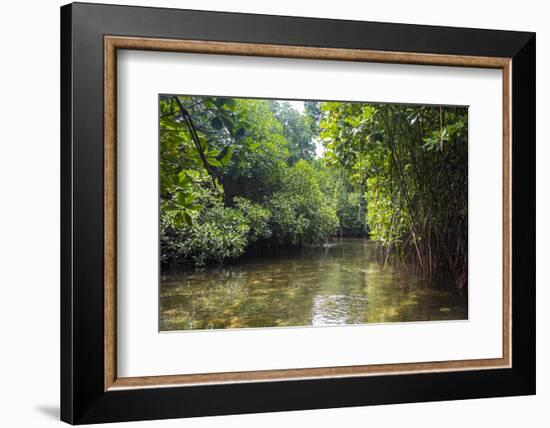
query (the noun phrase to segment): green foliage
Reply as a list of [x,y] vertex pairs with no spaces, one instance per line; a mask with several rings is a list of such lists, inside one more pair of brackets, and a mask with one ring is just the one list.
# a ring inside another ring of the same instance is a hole
[[315,176],[315,172],[312,166],[306,160],[301,160],[291,167],[287,167],[285,173],[281,178],[280,189],[271,196],[268,203],[272,215],[274,237],[279,243],[304,244],[316,244],[322,242],[335,233],[338,228],[338,218],[335,211],[321,190]]
[[270,102],[266,100],[238,99],[235,103],[235,110],[236,122],[241,129],[245,129],[245,136],[238,142],[242,147],[238,150],[234,150],[231,160],[221,174],[225,190],[226,200],[230,201],[234,197],[241,196],[260,203],[273,187],[273,179],[281,167],[286,164],[289,155],[288,143],[283,134],[283,126],[275,117],[270,108]]
[[[358,193],[360,207],[366,200],[365,219],[371,237],[390,250],[394,249],[401,259],[418,266],[420,270],[431,275],[445,271],[452,272],[462,287],[466,276],[467,262],[467,112],[466,108],[328,103],[323,103],[320,108],[324,112],[321,124],[321,137],[326,150],[325,161],[330,166],[343,168],[348,174],[348,182]],[[338,210],[342,226],[350,219],[345,210]]]
[[314,131],[313,126],[314,117],[301,114],[297,111],[287,102],[282,102],[272,101],[270,106],[277,120],[281,123],[284,136],[288,142],[289,148],[289,157],[288,161],[291,165],[302,159],[309,161],[313,160],[315,153],[315,145],[313,142]]
[[197,266],[203,266],[210,261],[221,262],[227,258],[234,258],[243,254],[247,244],[247,237],[250,232],[250,224],[239,209],[223,207],[220,201],[211,201],[211,205],[206,209],[201,210],[200,213],[193,213],[191,222],[177,224],[171,223],[165,216],[161,224],[162,261],[169,263],[191,263]]
[[267,233],[261,229],[268,214],[251,204],[248,208],[254,218],[247,218],[242,209],[224,206],[225,190],[223,180],[225,172],[260,149],[260,145],[252,139],[254,128],[248,124],[255,120],[246,113],[251,110],[244,99],[242,109],[236,100],[228,98],[182,97],[164,97],[160,98],[160,160],[161,228],[162,263],[170,264],[187,263],[200,266],[212,261],[220,262],[226,258],[238,257],[244,252],[250,239],[257,239]]
[[[431,274],[445,270],[453,272],[457,278],[465,278],[467,254],[467,110],[463,108],[306,101],[302,114],[286,102],[220,97],[160,96],[160,170],[162,262],[169,265],[180,264],[199,266],[238,257],[248,251],[267,245],[319,245],[331,237],[352,236],[375,239],[389,252]],[[316,156],[316,145],[322,145],[324,153]]]
[[249,242],[253,243],[259,240],[271,238],[272,234],[271,226],[270,222],[271,218],[271,213],[268,208],[252,202],[251,201],[241,197],[235,197],[233,201],[236,207],[246,220],[249,226],[248,239]]

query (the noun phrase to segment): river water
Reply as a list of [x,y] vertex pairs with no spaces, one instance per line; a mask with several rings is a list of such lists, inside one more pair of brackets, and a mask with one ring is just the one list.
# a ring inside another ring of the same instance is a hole
[[376,243],[357,239],[344,239],[331,242],[324,247],[309,248],[277,255],[243,259],[230,264],[189,272],[163,274],[161,279],[160,326],[161,331],[289,326],[318,326],[329,325],[467,319],[467,297],[461,295],[451,288],[422,279],[389,265],[384,266],[377,254]]

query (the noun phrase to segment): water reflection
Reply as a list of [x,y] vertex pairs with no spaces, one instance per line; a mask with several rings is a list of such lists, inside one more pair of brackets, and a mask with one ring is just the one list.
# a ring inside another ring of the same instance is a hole
[[345,238],[323,247],[304,249],[297,253],[243,260],[221,267],[208,268],[202,271],[167,274],[161,280],[160,330],[216,329],[225,328],[324,325],[467,319],[467,299],[450,289],[428,282],[389,266],[384,267],[376,258],[376,243]]

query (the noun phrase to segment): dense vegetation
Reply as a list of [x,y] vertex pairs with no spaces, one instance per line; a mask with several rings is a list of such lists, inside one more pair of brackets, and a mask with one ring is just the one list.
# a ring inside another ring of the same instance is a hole
[[319,245],[334,237],[357,237],[373,239],[380,243],[384,260],[391,258],[420,273],[431,276],[451,275],[459,288],[467,283],[467,112],[466,108],[331,102],[304,102],[304,112],[299,112],[286,102],[268,100],[181,96],[162,96],[160,100],[161,260],[165,266],[189,265],[202,266],[273,247]]

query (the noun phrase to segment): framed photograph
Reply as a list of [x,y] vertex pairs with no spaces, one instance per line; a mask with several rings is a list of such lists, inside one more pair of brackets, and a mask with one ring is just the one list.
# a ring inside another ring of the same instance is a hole
[[533,33],[75,3],[61,8],[61,253],[61,420],[75,424],[535,394],[535,37]]

